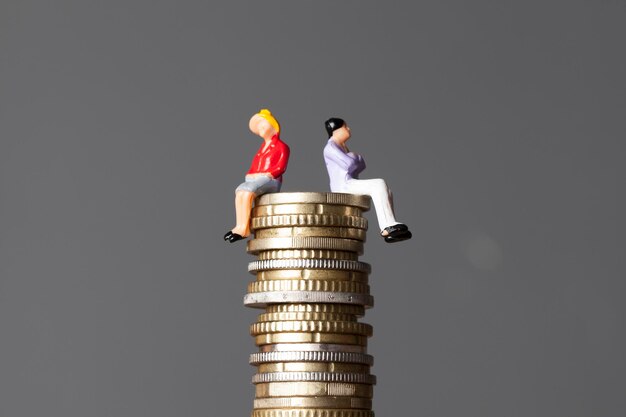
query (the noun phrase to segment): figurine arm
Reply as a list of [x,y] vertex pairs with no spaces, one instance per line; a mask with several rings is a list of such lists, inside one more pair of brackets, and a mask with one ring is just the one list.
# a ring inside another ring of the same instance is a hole
[[285,143],[285,145],[281,147],[279,151],[279,155],[276,161],[267,173],[273,178],[277,178],[281,176],[286,170],[288,161],[290,155],[290,151],[289,147]]
[[324,148],[324,153],[325,159],[334,162],[342,168],[347,170],[355,163],[355,159],[346,153],[340,150],[336,144],[329,144]]
[[366,166],[364,159],[361,155],[355,155],[357,156],[356,161],[355,168],[353,173],[354,175],[358,175],[360,173],[364,170],[365,170]]
[[260,172],[256,173],[250,173],[246,174],[246,178],[252,179],[253,178],[261,177],[265,176],[267,177],[271,177],[271,174],[268,172]]

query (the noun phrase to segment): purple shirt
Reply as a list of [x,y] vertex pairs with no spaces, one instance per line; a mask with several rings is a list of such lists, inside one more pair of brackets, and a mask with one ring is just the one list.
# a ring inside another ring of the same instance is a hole
[[345,183],[351,179],[358,179],[358,174],[365,169],[365,163],[362,156],[351,152],[345,152],[342,147],[338,145],[331,139],[329,139],[323,153],[330,181],[330,187],[332,192],[343,192]]

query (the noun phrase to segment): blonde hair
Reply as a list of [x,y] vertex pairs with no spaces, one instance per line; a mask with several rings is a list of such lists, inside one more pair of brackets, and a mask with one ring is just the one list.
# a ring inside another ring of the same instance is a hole
[[256,115],[268,121],[270,124],[276,131],[278,134],[280,131],[280,126],[278,122],[272,114],[268,109],[261,109]]

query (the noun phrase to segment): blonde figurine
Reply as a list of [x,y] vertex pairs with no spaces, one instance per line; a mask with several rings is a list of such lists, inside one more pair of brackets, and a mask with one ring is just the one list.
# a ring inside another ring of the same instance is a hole
[[290,151],[288,146],[279,139],[280,127],[278,122],[269,110],[263,109],[251,117],[249,124],[251,132],[261,137],[264,141],[251,163],[250,168],[245,177],[245,181],[237,187],[235,194],[236,226],[224,235],[224,240],[232,243],[248,237],[250,233],[250,217],[253,201],[257,196],[267,193],[280,191],[282,183],[282,176],[287,167]]

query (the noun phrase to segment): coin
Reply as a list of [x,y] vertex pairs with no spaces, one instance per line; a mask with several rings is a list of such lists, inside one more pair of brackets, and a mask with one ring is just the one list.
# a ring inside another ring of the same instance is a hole
[[364,398],[371,398],[373,394],[373,386],[368,384],[333,383],[325,382],[278,382],[276,383],[269,383],[257,384],[255,388],[256,398],[280,397],[303,396],[348,396]]
[[248,271],[253,272],[265,270],[282,269],[313,269],[336,270],[344,270],[369,273],[371,269],[370,265],[364,262],[343,260],[327,259],[275,259],[273,260],[261,260],[250,262],[248,266]]
[[255,342],[257,346],[269,344],[284,343],[318,343],[341,344],[349,344],[354,345],[367,346],[367,337],[358,335],[348,334],[318,333],[305,332],[297,333],[271,333],[255,336]]
[[265,194],[257,198],[255,202],[256,205],[293,204],[291,203],[321,203],[361,207],[366,210],[370,207],[371,200],[369,196],[344,193],[316,192],[285,192],[281,193],[271,193]]
[[301,332],[332,333],[341,334],[355,334],[365,336],[372,336],[372,325],[351,321],[274,321],[272,322],[265,322],[255,323],[250,326],[250,334],[254,336],[263,334],[272,333]]
[[368,226],[368,222],[366,218],[357,216],[353,216],[329,214],[284,214],[286,215],[265,216],[252,218],[251,229],[254,230],[276,227],[301,226],[327,226],[352,227],[367,230]]
[[268,270],[250,271],[250,273],[255,274],[258,281],[264,280],[295,279],[306,279],[321,280],[326,279],[333,280],[367,282],[368,280],[368,272],[361,272],[342,270],[300,269],[286,269],[282,270]]
[[349,239],[307,236],[297,236],[295,237],[267,238],[268,239],[256,239],[248,241],[247,246],[248,253],[253,254],[266,250],[285,249],[323,249],[354,252],[359,254],[363,254],[363,242]]
[[374,302],[372,295],[356,293],[330,292],[315,291],[285,291],[281,292],[269,292],[249,293],[244,296],[244,305],[257,308],[264,308],[267,304],[280,303],[301,303],[305,302],[318,303],[329,303],[352,304],[362,305],[366,307],[372,307]]
[[343,352],[362,353],[366,353],[367,350],[365,346],[338,344],[303,343],[279,343],[266,345],[260,347],[260,352],[278,352],[301,351],[324,352]]
[[364,409],[368,410],[372,408],[372,403],[371,399],[354,397],[345,397],[330,396],[326,397],[285,397],[259,398],[255,399],[253,405],[254,409],[299,407],[308,408],[347,408]]
[[252,209],[251,214],[251,218],[287,215],[330,215],[341,216],[362,217],[363,210],[357,207],[323,204],[283,204],[279,205],[271,205],[257,206]]
[[322,237],[339,238],[352,239],[361,241],[365,241],[366,237],[366,231],[362,229],[343,227],[283,227],[279,228],[272,228],[257,230],[255,233],[255,239],[263,239],[278,238],[303,236],[310,237]]
[[317,249],[299,249],[293,250],[289,249],[287,250],[270,250],[261,252],[257,255],[259,260],[281,259],[324,259],[347,260],[358,261],[358,254],[352,252]]
[[374,417],[374,412],[370,410],[350,409],[313,409],[301,408],[299,409],[259,409],[253,410],[251,417]]
[[250,355],[249,363],[253,365],[272,362],[307,362],[311,361],[320,362],[329,362],[358,363],[373,366],[373,357],[367,354],[351,352],[306,351],[283,351],[281,352],[258,352]]
[[258,315],[256,321],[261,322],[288,321],[312,320],[327,321],[350,321],[357,322],[357,316],[349,314],[326,313],[320,312],[279,312],[277,313],[264,313]]
[[338,292],[344,292],[369,294],[369,285],[362,283],[350,281],[313,280],[278,280],[266,281],[255,281],[248,284],[248,293],[261,292],[284,291],[315,291]]
[[258,373],[253,376],[252,381],[253,384],[263,383],[278,382],[303,381],[336,382],[355,383],[375,385],[376,383],[376,376],[368,373],[352,373],[342,372],[338,373],[324,372],[274,372],[270,373]]
[[273,363],[263,363],[258,365],[258,373],[281,372],[337,372],[360,373],[369,373],[370,367],[369,365],[351,363],[331,362],[277,362]]
[[330,304],[303,303],[299,304],[292,303],[290,304],[273,304],[268,306],[265,313],[292,312],[315,312],[334,313],[349,314],[359,316],[364,315],[364,309],[362,306],[354,305]]

